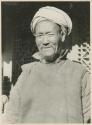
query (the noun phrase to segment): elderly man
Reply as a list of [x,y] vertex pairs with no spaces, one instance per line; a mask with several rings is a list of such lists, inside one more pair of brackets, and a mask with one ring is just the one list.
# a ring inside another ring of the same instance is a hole
[[14,88],[11,90],[9,102],[7,103],[5,111],[5,115],[7,122],[12,123],[85,123],[89,120],[90,116],[90,101],[89,94],[90,96],[89,85],[89,80],[88,78],[89,74],[84,67],[82,67],[80,63],[72,62],[66,59],[67,49],[64,48],[64,42],[66,37],[71,33],[72,27],[72,22],[69,16],[63,11],[59,9],[54,7],[47,6],[45,7],[40,8],[33,18],[32,22],[31,23],[31,29],[35,38],[35,39],[39,52],[33,56],[39,58],[39,61],[23,65],[22,68],[23,71],[18,79],[18,80]]

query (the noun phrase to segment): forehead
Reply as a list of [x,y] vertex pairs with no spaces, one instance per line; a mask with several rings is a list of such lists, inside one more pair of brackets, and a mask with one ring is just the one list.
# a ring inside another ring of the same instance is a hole
[[59,30],[60,27],[58,27],[60,26],[55,23],[47,20],[43,20],[45,21],[42,21],[37,24],[35,29],[36,33],[39,32],[54,32],[58,30]]

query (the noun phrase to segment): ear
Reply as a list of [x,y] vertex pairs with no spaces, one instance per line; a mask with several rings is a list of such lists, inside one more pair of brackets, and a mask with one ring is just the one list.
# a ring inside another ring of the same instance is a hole
[[65,41],[66,33],[62,31],[61,32],[61,39],[63,43]]

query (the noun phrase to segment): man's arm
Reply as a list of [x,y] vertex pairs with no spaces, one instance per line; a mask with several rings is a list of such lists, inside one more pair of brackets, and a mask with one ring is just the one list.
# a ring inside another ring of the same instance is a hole
[[82,101],[83,111],[84,123],[87,123],[91,118],[91,114],[90,109],[91,111],[90,106],[91,101],[90,96],[90,81],[89,72],[88,74],[87,70],[83,76],[82,81]]
[[15,86],[11,89],[9,100],[5,107],[5,111],[3,116],[3,120],[2,121],[6,123],[16,123],[20,121],[20,115],[21,111],[20,113],[21,103],[20,95],[21,93],[21,89],[23,82],[25,78],[25,74],[26,76],[25,72],[22,72],[17,81]]

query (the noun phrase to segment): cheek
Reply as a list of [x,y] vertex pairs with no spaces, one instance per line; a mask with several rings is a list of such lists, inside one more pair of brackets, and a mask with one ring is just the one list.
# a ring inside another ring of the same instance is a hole
[[41,44],[41,42],[37,40],[35,40],[36,42],[37,47],[39,48]]
[[57,38],[58,37],[54,38],[51,42],[54,47],[57,48],[60,46],[61,40],[59,37]]

